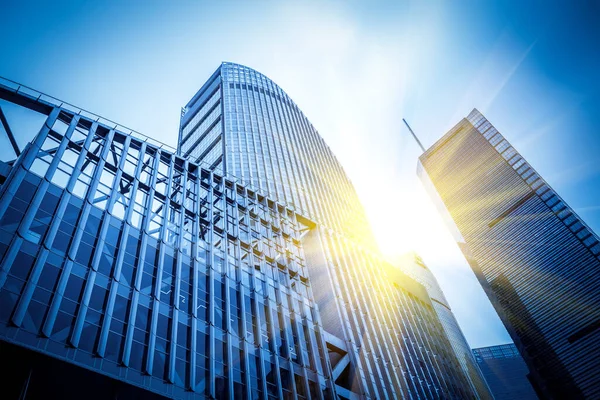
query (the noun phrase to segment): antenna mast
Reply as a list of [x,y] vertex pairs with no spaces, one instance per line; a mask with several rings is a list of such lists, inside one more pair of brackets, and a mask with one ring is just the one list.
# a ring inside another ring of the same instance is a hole
[[403,121],[409,130],[415,140],[423,152],[425,152],[426,151],[422,144],[405,119],[403,117]]

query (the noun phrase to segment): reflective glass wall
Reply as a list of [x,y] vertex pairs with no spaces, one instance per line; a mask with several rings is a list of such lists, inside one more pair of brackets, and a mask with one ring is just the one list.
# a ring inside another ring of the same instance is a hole
[[422,284],[426,289],[431,299],[433,307],[441,323],[464,373],[469,380],[475,393],[479,399],[493,399],[492,395],[467,342],[445,296],[434,275],[417,254],[411,253],[399,259],[396,265],[404,272]]
[[488,383],[494,395],[495,400],[510,400],[514,399],[529,400],[537,400],[538,396],[533,389],[528,379],[529,371],[526,365],[514,344],[499,345],[481,348],[477,348],[472,350],[476,360]]
[[[344,232],[365,245],[375,246],[364,212],[352,185],[336,158],[313,126],[286,93],[272,81],[253,69],[233,63],[223,63],[213,75],[185,107],[181,120],[180,139],[178,147],[181,155],[187,155],[210,166],[222,167],[226,173],[236,177],[250,187],[262,192],[313,219],[325,222],[330,226]],[[221,164],[218,159],[225,153]]]
[[552,398],[592,398],[600,395],[600,340],[600,242],[598,237],[478,110],[474,110],[420,157],[420,172],[425,181],[429,180],[460,231],[459,245],[530,369],[537,390]]

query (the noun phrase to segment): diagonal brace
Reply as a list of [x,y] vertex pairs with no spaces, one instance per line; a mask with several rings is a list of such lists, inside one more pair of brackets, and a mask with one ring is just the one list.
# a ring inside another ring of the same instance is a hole
[[7,120],[2,109],[2,107],[0,107],[0,120],[6,132],[10,142],[17,157],[18,156],[19,156],[21,152],[17,144],[13,134],[11,130]]

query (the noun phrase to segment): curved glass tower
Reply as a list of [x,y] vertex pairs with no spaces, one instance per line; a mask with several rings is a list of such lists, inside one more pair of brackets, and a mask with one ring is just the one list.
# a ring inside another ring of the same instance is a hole
[[303,232],[301,241],[306,253],[307,266],[314,295],[326,334],[335,393],[342,398],[352,398],[357,395],[372,398],[472,398],[476,396],[463,373],[425,288],[400,270],[383,260],[376,250],[375,242],[356,192],[337,159],[313,126],[287,94],[267,77],[245,66],[224,62],[184,108],[181,117],[178,151],[181,155],[236,179],[248,187],[287,206],[314,222],[314,227]]
[[214,169],[221,170],[274,199],[290,206],[299,212],[344,233],[365,245],[373,247],[374,241],[363,209],[353,186],[335,156],[310,122],[285,92],[271,80],[253,69],[233,63],[223,63],[215,73],[185,107],[182,115],[178,151],[194,161],[202,161]]

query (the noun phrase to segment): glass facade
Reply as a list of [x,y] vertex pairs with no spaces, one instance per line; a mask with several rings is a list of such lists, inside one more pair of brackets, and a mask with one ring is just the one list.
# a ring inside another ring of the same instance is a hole
[[224,142],[222,137],[223,129],[223,109],[221,97],[221,82],[220,75],[215,73],[201,89],[187,107],[183,109],[178,144],[178,153],[185,158],[197,163],[201,161],[206,164],[206,168],[222,173],[224,156]]
[[482,374],[458,323],[434,275],[424,263],[422,259],[416,254],[410,253],[400,259],[397,265],[407,274],[423,285],[426,289],[431,299],[432,305],[441,323],[464,373],[468,378],[473,390],[477,395],[479,399],[494,399]]
[[282,89],[268,78],[253,69],[233,63],[223,63],[207,82],[185,107],[182,115],[178,149],[180,153],[213,168],[221,168],[247,185],[287,205],[300,213],[346,234],[366,246],[376,247],[363,209],[352,185],[335,156],[310,122]]
[[[286,95],[270,81],[245,67],[224,63],[183,111],[177,150],[99,116],[8,81],[0,80],[0,99],[43,116],[31,140],[16,157],[0,163],[0,352],[13,354],[23,347],[22,360],[45,356],[43,365],[68,365],[87,369],[84,380],[95,374],[120,384],[121,392],[181,399],[355,399],[454,399],[475,398],[425,287],[379,256],[355,192],[339,164],[314,129]],[[45,383],[29,371],[24,379],[10,384],[38,392]],[[262,77],[256,88],[236,87],[236,71],[240,75]],[[235,120],[251,123],[237,128],[238,148],[234,149],[232,109],[239,99],[241,106]],[[247,109],[252,94],[253,110]],[[276,110],[279,116],[265,117]]]
[[476,109],[423,154],[420,158],[419,173],[435,199],[440,200],[451,216],[459,245],[530,369],[532,382],[538,392],[549,398],[594,398],[600,396],[600,326],[600,243],[596,235],[539,175],[492,125]]
[[210,396],[217,398],[332,398],[332,390],[324,336],[307,274],[301,234],[315,224],[271,200],[163,149],[62,108],[53,107],[40,131],[20,157],[13,162],[0,194],[0,337],[170,397],[183,398]]
[[473,354],[493,393],[495,400],[510,400],[514,399],[527,400],[537,400],[538,397],[532,387],[528,380],[529,371],[526,365],[514,344],[502,345],[473,349]]

